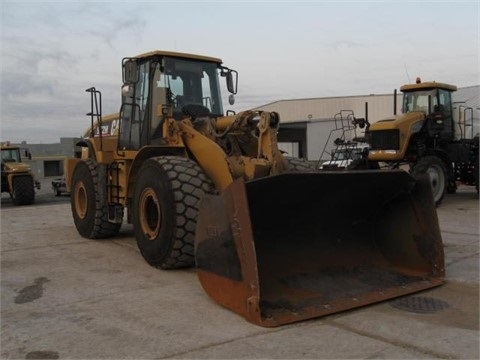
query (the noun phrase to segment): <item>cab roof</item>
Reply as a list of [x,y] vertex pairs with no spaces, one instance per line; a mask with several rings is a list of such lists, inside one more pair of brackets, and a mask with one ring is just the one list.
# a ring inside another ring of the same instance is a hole
[[451,91],[457,91],[457,87],[456,86],[444,83],[439,83],[434,81],[432,82],[419,82],[415,84],[410,84],[404,85],[399,89],[403,92],[422,90],[436,89],[437,88],[446,90]]
[[222,60],[218,58],[211,57],[200,55],[184,53],[159,50],[155,50],[150,52],[145,53],[135,56],[135,58],[146,58],[154,56],[165,56],[183,58],[196,60],[200,60],[209,62],[213,62],[218,64],[222,64]]
[[12,145],[10,141],[3,141],[5,142],[1,142],[1,149],[16,149],[20,147],[18,146],[13,144]]

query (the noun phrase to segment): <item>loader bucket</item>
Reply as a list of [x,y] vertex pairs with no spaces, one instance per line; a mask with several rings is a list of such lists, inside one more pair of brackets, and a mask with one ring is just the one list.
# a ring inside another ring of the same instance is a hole
[[218,303],[236,312],[254,324],[270,327],[321,316],[385,300],[440,285],[445,279],[443,247],[429,178],[416,181],[405,171],[359,171],[303,173],[288,173],[246,182],[237,179],[221,195],[208,195],[202,200],[197,225],[195,252],[198,277],[205,291]]

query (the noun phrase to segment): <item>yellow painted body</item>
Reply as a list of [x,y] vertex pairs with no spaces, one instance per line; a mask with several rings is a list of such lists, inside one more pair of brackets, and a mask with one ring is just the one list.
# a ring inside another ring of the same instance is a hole
[[407,150],[412,133],[411,129],[416,123],[425,119],[425,115],[421,112],[412,112],[374,123],[370,127],[370,131],[391,130],[398,130],[400,135],[400,139],[399,141],[400,145],[399,149],[374,150],[370,150],[368,158],[372,161],[394,161],[403,159]]

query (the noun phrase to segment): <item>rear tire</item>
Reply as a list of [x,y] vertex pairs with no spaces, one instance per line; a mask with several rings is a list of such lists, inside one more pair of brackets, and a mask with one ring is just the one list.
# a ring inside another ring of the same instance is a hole
[[76,228],[80,235],[86,238],[93,239],[112,237],[118,233],[122,224],[108,222],[108,210],[106,180],[106,176],[99,175],[105,170],[105,165],[98,164],[93,159],[87,159],[78,163],[73,172],[71,188],[71,208]]
[[433,197],[436,205],[440,204],[446,192],[447,186],[447,171],[445,165],[441,159],[436,156],[427,156],[422,158],[412,167],[411,174],[415,179],[426,174],[429,175],[432,188]]
[[133,225],[138,247],[145,260],[152,266],[164,269],[180,268],[193,266],[195,262],[194,255],[194,241],[199,203],[204,194],[212,189],[212,184],[203,171],[194,161],[185,158],[172,156],[153,158],[146,160],[139,170],[133,201]]
[[33,204],[35,200],[35,196],[34,183],[32,176],[15,176],[12,181],[13,188],[11,194],[12,200],[15,205],[28,205]]

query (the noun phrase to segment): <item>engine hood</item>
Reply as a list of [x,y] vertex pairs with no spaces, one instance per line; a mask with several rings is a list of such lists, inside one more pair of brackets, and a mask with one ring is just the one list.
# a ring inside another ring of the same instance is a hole
[[372,124],[371,125],[369,130],[372,131],[380,130],[393,129],[399,128],[405,125],[412,124],[425,119],[425,114],[419,110],[414,112],[410,112],[403,114],[380,120]]
[[31,171],[31,167],[28,165],[23,163],[13,162],[6,162],[4,163],[5,169],[5,171],[10,172],[29,172]]

